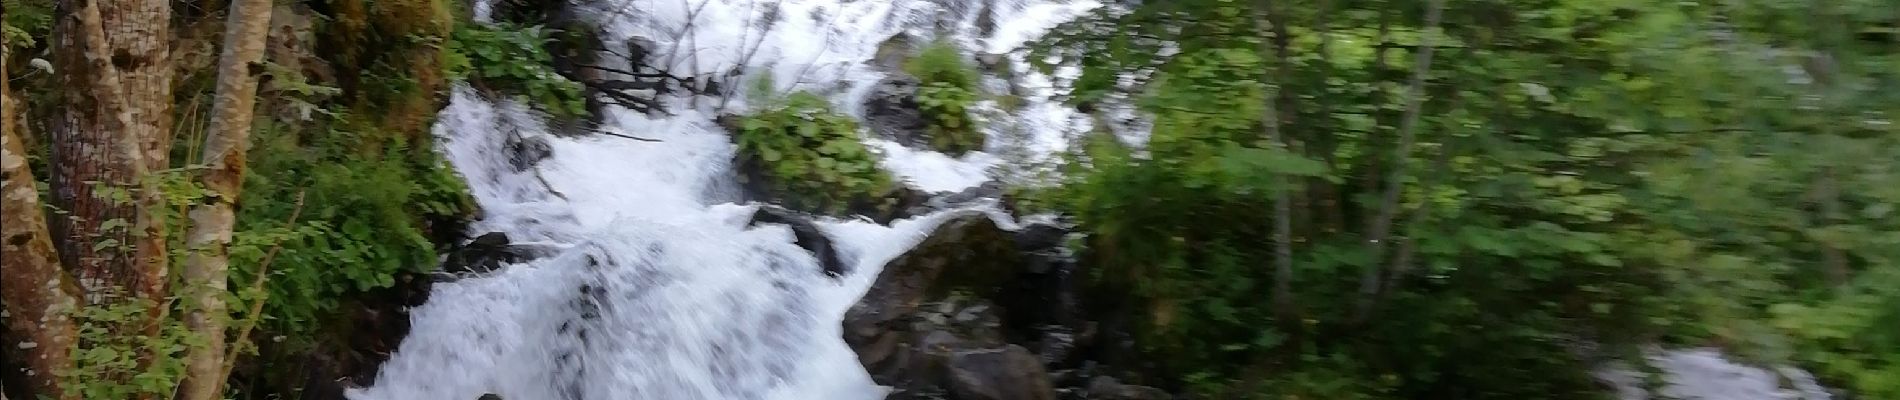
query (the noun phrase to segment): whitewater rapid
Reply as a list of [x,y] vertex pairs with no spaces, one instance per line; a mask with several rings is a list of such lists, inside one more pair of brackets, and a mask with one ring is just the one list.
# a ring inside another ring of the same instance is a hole
[[[412,330],[369,388],[351,389],[348,397],[361,400],[470,400],[491,392],[507,399],[880,399],[887,390],[873,383],[840,336],[840,320],[888,260],[912,246],[945,215],[941,212],[882,225],[860,220],[819,221],[851,272],[838,279],[826,278],[810,253],[794,245],[792,232],[784,226],[747,227],[754,205],[741,205],[731,166],[734,146],[714,120],[718,113],[743,110],[752,92],[717,96],[663,96],[669,116],[608,108],[600,130],[658,141],[637,141],[612,135],[556,136],[527,103],[491,99],[460,85],[434,127],[440,149],[466,180],[482,212],[470,233],[500,232],[552,254],[487,275],[436,284],[427,303],[412,311]],[[881,1],[604,0],[577,4],[600,25],[610,49],[639,38],[658,53],[649,60],[681,76],[729,76],[741,83],[771,75],[775,92],[809,91],[823,95],[853,115],[884,73],[870,63],[880,44],[897,35],[951,41],[971,53],[1000,54],[1018,71],[1014,77],[991,76],[988,86],[1015,86],[1025,100],[1020,110],[1001,110],[986,100],[991,149],[958,157],[904,147],[866,131],[864,141],[882,152],[884,168],[919,190],[946,193],[981,184],[1016,163],[1060,153],[1073,135],[1089,128],[1088,119],[1056,101],[1064,72],[1048,77],[1030,69],[1021,46],[1056,24],[1100,5],[1090,1],[1009,0]],[[510,163],[510,143],[545,140],[553,156],[527,169]],[[1025,154],[1011,161],[996,155],[1003,145]],[[486,19],[487,5],[477,5],[476,18]]]

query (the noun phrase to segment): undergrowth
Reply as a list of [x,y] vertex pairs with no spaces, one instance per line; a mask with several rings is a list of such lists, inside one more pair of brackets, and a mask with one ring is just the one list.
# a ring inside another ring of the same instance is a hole
[[742,117],[735,135],[741,164],[764,171],[774,194],[796,208],[842,211],[854,203],[860,203],[880,196],[894,188],[889,176],[878,168],[876,155],[860,142],[857,122],[849,116],[834,111],[825,99],[809,93],[800,92],[770,102],[758,111]]

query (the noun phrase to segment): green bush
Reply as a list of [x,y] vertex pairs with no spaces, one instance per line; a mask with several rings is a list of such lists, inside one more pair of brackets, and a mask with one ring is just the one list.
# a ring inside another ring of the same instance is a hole
[[[246,201],[239,215],[240,231],[253,232],[289,229],[305,233],[286,236],[269,266],[268,295],[262,329],[297,340],[319,340],[320,323],[358,293],[394,285],[397,273],[431,271],[438,261],[432,232],[456,227],[436,224],[459,220],[472,209],[461,181],[434,150],[408,148],[400,135],[378,131],[372,127],[349,126],[349,115],[340,115],[335,121],[338,125],[306,130],[280,128],[259,130],[252,152],[253,163],[243,188]],[[234,282],[250,283],[267,253],[269,245],[233,246]],[[285,226],[292,213],[300,213],[296,226]]]
[[763,172],[774,195],[796,208],[842,211],[852,204],[869,201],[890,191],[894,183],[877,165],[876,156],[860,142],[857,123],[850,117],[833,111],[829,103],[816,95],[800,92],[791,95],[781,101],[772,102],[761,110],[741,118],[736,134],[739,164]]
[[446,68],[452,77],[464,78],[490,89],[523,96],[530,102],[557,116],[568,117],[583,115],[586,111],[582,85],[557,73],[552,66],[552,57],[546,50],[554,40],[549,31],[538,25],[530,26],[503,23],[490,25],[482,24],[459,24],[447,49]]
[[929,123],[929,145],[939,151],[954,155],[983,149],[985,138],[969,109],[977,99],[977,87],[980,77],[975,68],[966,61],[954,45],[946,42],[937,42],[927,47],[917,56],[906,63],[904,70],[919,80],[920,86],[916,98]]

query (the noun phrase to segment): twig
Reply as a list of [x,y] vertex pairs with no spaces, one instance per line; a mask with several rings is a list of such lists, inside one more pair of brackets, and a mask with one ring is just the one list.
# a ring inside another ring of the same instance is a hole
[[595,133],[629,139],[648,142],[663,142],[657,139],[645,138],[599,130],[594,130]]
[[[1431,46],[1430,30],[1438,27],[1443,14],[1444,0],[1432,0],[1426,15],[1425,33],[1420,40],[1422,49],[1415,57],[1415,63],[1408,87],[1407,105],[1400,124],[1398,142],[1392,162],[1390,175],[1384,183],[1386,187],[1374,221],[1368,232],[1365,252],[1376,260],[1383,259],[1393,222],[1396,217],[1402,182],[1405,177],[1407,161],[1416,138],[1416,131],[1426,93],[1424,89],[1426,77],[1430,70],[1435,48]],[[1378,290],[1382,273],[1388,272],[1377,261],[1365,268],[1362,274],[1352,325],[1358,326],[1366,321]]]
[[[281,248],[283,236],[273,241],[272,245],[262,260],[251,285],[251,290],[258,292],[258,297],[252,301],[244,322],[239,328],[239,332],[232,346],[224,357],[224,361],[219,378],[228,379],[240,352],[248,341],[251,333],[261,318],[262,309],[269,296],[269,292],[264,290],[271,264]],[[306,191],[300,190],[297,196],[293,210],[285,225],[294,229],[304,207]]]

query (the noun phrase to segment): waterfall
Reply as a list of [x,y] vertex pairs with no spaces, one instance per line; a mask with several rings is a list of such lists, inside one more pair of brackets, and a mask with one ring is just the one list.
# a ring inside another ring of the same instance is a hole
[[[370,387],[350,390],[349,397],[364,400],[471,400],[490,392],[511,399],[877,399],[883,396],[840,337],[840,320],[887,261],[914,244],[945,215],[937,213],[881,225],[857,220],[820,221],[852,273],[837,279],[825,276],[810,253],[794,245],[791,230],[781,226],[747,227],[754,206],[737,204],[730,138],[714,121],[719,111],[743,110],[748,92],[719,96],[664,95],[665,115],[610,108],[602,117],[601,131],[656,140],[643,142],[612,135],[556,136],[528,105],[509,100],[489,100],[468,87],[457,87],[434,129],[442,150],[465,179],[483,212],[471,232],[504,232],[516,242],[534,243],[551,254],[486,275],[436,284],[428,302],[413,311],[413,329]],[[731,77],[732,88],[768,75],[780,93],[798,90],[820,93],[851,113],[884,74],[869,63],[881,43],[897,35],[949,41],[973,54],[995,54],[1010,64],[1011,76],[990,76],[986,85],[1019,93],[1024,100],[1016,110],[1001,110],[993,101],[982,104],[990,148],[958,157],[907,148],[867,133],[865,142],[883,153],[883,167],[918,189],[940,193],[977,185],[1016,165],[1032,164],[1062,150],[1071,135],[1089,129],[1090,120],[1056,100],[1072,68],[1046,76],[1032,69],[1021,46],[1050,27],[1100,5],[1088,0],[601,0],[577,5],[599,25],[610,50],[639,39],[657,54],[648,60],[680,75]],[[509,162],[510,142],[545,141],[553,156],[527,168]],[[477,6],[477,19],[486,18],[487,5]]]

